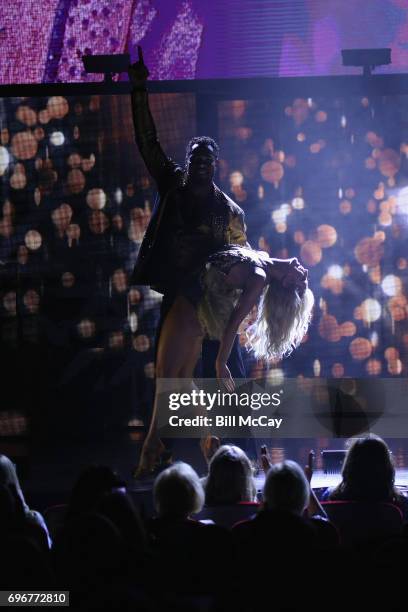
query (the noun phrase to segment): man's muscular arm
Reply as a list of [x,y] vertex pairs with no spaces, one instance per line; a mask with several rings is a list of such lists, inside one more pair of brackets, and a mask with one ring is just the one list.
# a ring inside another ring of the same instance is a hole
[[130,66],[128,70],[129,78],[133,86],[131,94],[132,112],[135,131],[135,136],[138,147],[144,161],[149,172],[156,182],[160,191],[162,188],[166,190],[170,186],[169,183],[176,172],[182,170],[173,161],[169,159],[163,151],[159,142],[155,124],[149,107],[147,87],[147,79],[149,75],[149,71],[144,63],[142,49],[138,45],[138,61]]

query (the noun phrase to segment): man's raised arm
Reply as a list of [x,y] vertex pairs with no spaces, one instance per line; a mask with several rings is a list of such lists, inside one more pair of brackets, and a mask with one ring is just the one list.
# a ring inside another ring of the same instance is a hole
[[167,187],[166,182],[170,181],[174,174],[179,168],[175,163],[166,156],[162,149],[157,137],[157,133],[153,118],[150,110],[148,101],[147,82],[149,72],[144,62],[142,50],[138,45],[138,61],[131,65],[128,70],[129,78],[133,86],[131,94],[132,110],[136,142],[142,157],[149,172],[158,185],[159,191],[162,187]]

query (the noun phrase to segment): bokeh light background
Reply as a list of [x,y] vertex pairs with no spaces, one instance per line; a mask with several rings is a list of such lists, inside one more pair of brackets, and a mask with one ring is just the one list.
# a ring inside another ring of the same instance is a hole
[[[150,412],[153,384],[153,343],[160,297],[144,287],[129,287],[128,280],[154,201],[154,189],[135,148],[128,96],[65,97],[61,92],[50,98],[0,98],[0,368],[1,376],[0,437],[25,434],[29,420],[40,438],[61,440],[65,433],[106,433]],[[302,347],[284,363],[268,365],[274,382],[291,375],[307,386],[307,376],[407,377],[407,325],[408,121],[406,96],[306,98],[300,91],[297,99],[232,100],[215,103],[208,121],[202,121],[203,103],[193,94],[153,95],[151,100],[163,147],[175,159],[183,161],[186,141],[200,130],[219,138],[222,154],[218,183],[246,210],[250,241],[276,256],[297,255],[310,270],[310,280],[317,299],[314,323]],[[360,70],[341,67],[341,48],[391,47],[392,65],[379,68],[378,73],[407,73],[408,6],[405,0],[296,0],[285,2],[242,0],[137,0],[133,2],[102,0],[18,0],[0,4],[0,84],[101,81],[101,76],[84,74],[81,55],[128,52],[135,60],[137,44],[142,44],[152,80],[197,79],[355,74]],[[265,364],[256,364],[246,353],[247,370],[254,376],[265,371]],[[398,467],[406,464],[400,443],[393,449]],[[271,455],[275,462],[284,458],[284,448],[274,448]],[[328,439],[314,443],[316,449],[328,447]]]
[[[154,375],[153,340],[158,320],[160,296],[146,287],[130,287],[128,281],[154,202],[154,187],[135,147],[128,95],[5,99],[0,100],[1,139],[0,152],[1,217],[0,229],[2,413],[9,416],[21,412],[21,406],[42,432],[56,424],[65,432],[71,427],[106,429],[123,426],[135,417],[145,418],[150,409]],[[245,209],[250,243],[278,257],[297,256],[310,272],[310,283],[317,301],[312,327],[298,351],[281,363],[256,363],[245,349],[245,334],[241,335],[248,371],[254,377],[266,371],[277,382],[286,377],[402,377],[407,375],[408,326],[407,278],[408,272],[408,121],[406,97],[333,97],[320,98],[229,100],[216,102],[214,119],[221,149],[218,184]],[[164,150],[181,162],[188,139],[197,133],[196,96],[192,94],[151,94],[151,104]],[[5,419],[17,434],[25,426],[19,418]]]

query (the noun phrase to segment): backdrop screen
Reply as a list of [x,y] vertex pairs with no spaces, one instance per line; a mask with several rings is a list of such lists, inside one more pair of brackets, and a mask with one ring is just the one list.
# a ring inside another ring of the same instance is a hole
[[152,79],[176,79],[349,74],[356,70],[342,68],[340,51],[344,48],[367,48],[390,47],[392,51],[392,65],[379,70],[404,73],[408,65],[408,8],[406,0],[355,0],[348,2],[329,0],[210,0],[138,0],[134,2],[102,0],[16,0],[0,4],[0,83],[10,83],[100,80],[100,75],[85,75],[80,57],[85,54],[108,54],[129,52],[134,59],[136,46],[142,43]]
[[[75,423],[98,410],[102,423],[121,423],[150,410],[154,371],[153,346],[161,296],[146,287],[129,286],[129,278],[154,204],[155,190],[135,145],[128,96],[59,97],[43,98],[9,98],[0,100],[1,120],[0,171],[1,203],[0,238],[2,384],[4,388],[3,410],[25,409],[47,420],[69,414]],[[401,377],[407,375],[408,325],[407,279],[408,195],[408,122],[406,97],[359,98],[230,100],[219,102],[215,108],[221,154],[217,182],[245,211],[250,243],[278,257],[297,256],[308,269],[317,304],[311,328],[301,347],[289,359],[268,366],[276,377]],[[187,140],[196,133],[196,99],[192,94],[151,94],[150,101],[164,150],[182,163]],[[244,327],[240,338],[249,374],[256,376],[267,366],[255,362],[245,347]]]

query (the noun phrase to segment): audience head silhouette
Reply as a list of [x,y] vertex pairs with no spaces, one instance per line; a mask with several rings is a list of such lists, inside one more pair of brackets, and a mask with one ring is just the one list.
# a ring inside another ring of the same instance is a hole
[[309,502],[309,484],[303,471],[299,465],[293,461],[287,460],[282,463],[272,465],[266,477],[264,488],[264,497],[265,505],[268,510],[276,510],[288,512],[299,515],[303,513]]
[[205,486],[206,496],[206,503],[211,506],[231,504],[242,502],[254,501],[256,494],[256,490],[251,463],[246,453],[237,446],[229,445],[223,445],[214,454],[209,464],[209,471]]
[[159,474],[155,481],[153,493],[156,510],[161,517],[187,518],[191,514],[199,512],[202,508],[204,503],[204,490],[197,474],[192,467],[185,463],[181,462],[177,462]]

